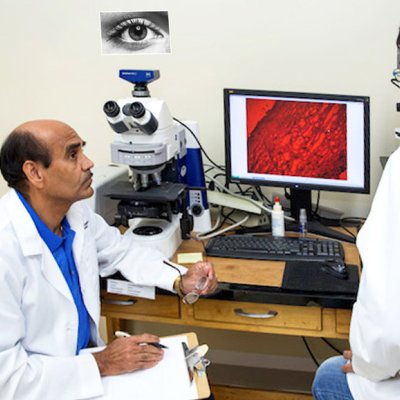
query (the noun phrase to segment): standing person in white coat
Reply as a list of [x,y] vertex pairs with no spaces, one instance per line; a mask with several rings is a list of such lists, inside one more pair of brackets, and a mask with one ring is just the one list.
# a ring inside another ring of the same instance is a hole
[[350,332],[350,351],[345,352],[344,357],[334,357],[324,362],[318,369],[313,386],[314,397],[318,400],[342,399],[367,400],[391,400],[400,399],[400,231],[400,148],[389,157],[373,201],[370,213],[357,238],[357,244],[363,264],[363,268],[357,300],[353,308]]
[[158,337],[148,334],[116,339],[102,351],[94,354],[78,354],[82,348],[102,344],[98,332],[100,313],[99,288],[99,275],[106,276],[119,271],[128,279],[137,284],[151,285],[184,294],[193,290],[198,279],[207,277],[207,283],[200,295],[215,291],[217,283],[213,268],[209,263],[198,263],[180,278],[177,271],[163,264],[163,255],[155,250],[140,247],[91,211],[81,200],[93,195],[91,173],[92,163],[83,152],[84,142],[70,126],[55,120],[40,120],[25,123],[16,128],[3,143],[0,154],[1,172],[11,189],[0,201],[0,398],[4,400],[13,399],[84,399],[103,395],[101,376],[114,375],[155,366],[163,358],[163,351],[144,343],[160,341]]

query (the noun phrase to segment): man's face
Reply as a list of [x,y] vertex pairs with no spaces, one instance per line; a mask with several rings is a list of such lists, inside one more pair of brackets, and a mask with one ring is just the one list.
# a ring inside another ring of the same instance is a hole
[[90,170],[94,165],[92,161],[84,155],[83,148],[85,144],[76,132],[69,126],[58,122],[55,127],[52,127],[51,132],[46,133],[44,139],[50,152],[52,160],[49,168],[42,168],[43,180],[43,191],[51,200],[63,202],[71,204],[76,201],[90,197],[94,193],[91,187],[92,181],[92,174]]

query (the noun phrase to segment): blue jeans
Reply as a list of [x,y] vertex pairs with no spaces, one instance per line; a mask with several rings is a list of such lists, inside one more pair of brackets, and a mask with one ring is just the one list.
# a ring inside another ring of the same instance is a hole
[[321,364],[316,373],[312,387],[312,393],[315,400],[353,400],[347,381],[346,374],[341,370],[341,366],[348,362],[341,356],[337,356],[328,359]]

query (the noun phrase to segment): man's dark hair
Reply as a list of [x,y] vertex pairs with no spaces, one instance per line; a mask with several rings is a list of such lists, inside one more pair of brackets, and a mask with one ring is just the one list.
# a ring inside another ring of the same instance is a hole
[[34,134],[28,131],[19,131],[15,130],[8,136],[2,145],[0,152],[0,170],[9,187],[13,188],[26,195],[27,185],[27,179],[25,174],[22,169],[24,162],[28,160],[39,162],[46,168],[50,167],[51,159],[51,155],[46,145],[36,138]]

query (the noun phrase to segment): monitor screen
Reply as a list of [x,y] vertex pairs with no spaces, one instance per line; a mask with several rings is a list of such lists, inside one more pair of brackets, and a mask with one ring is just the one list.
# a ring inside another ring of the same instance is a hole
[[311,190],[323,190],[362,193],[369,193],[369,97],[326,94],[298,93],[250,90],[224,89],[226,161],[227,183],[239,183],[290,188],[292,216],[297,218],[299,208],[306,208],[311,215]]

